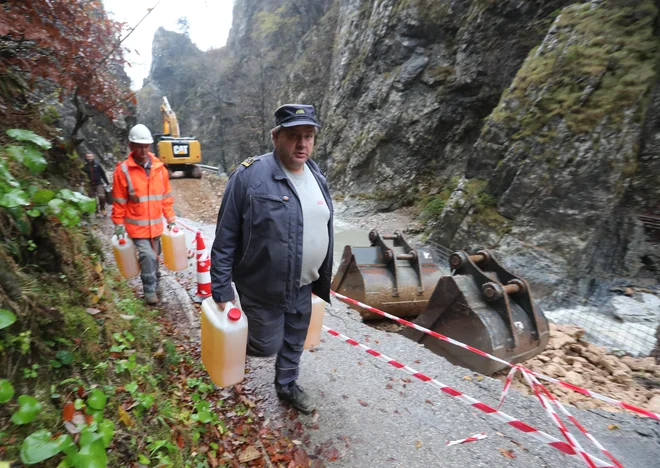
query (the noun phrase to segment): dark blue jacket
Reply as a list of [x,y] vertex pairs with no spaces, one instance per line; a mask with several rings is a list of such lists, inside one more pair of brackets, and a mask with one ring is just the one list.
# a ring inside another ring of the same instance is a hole
[[[283,171],[277,157],[272,152],[243,162],[230,178],[222,199],[212,251],[211,260],[212,295],[215,302],[227,302],[234,299],[231,283],[232,279],[241,294],[266,305],[288,309],[291,304],[293,289],[299,287],[302,261],[303,231],[303,219],[302,208],[295,188]],[[329,241],[328,253],[319,271],[321,277],[313,283],[313,293],[330,303],[330,287],[333,257],[333,213],[332,202],[326,180],[316,164],[310,160],[306,163],[318,182],[330,212],[328,227]]]
[[92,185],[101,185],[104,181],[106,185],[109,184],[106,174],[103,168],[96,160],[90,161],[86,160],[84,166],[84,171],[89,178]]

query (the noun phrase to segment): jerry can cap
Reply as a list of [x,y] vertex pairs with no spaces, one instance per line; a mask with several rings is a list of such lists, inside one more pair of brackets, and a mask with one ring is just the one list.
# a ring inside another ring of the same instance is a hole
[[177,228],[176,226],[172,228],[172,232],[177,233],[179,232],[178,226]]
[[126,243],[126,239],[124,238],[120,238],[118,241],[119,245],[125,245]]
[[235,307],[231,309],[230,309],[228,313],[228,316],[229,320],[236,321],[240,320],[241,316],[241,310]]

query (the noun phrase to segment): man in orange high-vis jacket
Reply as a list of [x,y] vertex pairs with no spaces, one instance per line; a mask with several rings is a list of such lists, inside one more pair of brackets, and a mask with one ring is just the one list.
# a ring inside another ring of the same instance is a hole
[[156,289],[159,275],[158,260],[161,250],[160,236],[163,232],[163,222],[167,221],[168,229],[172,228],[176,220],[173,208],[173,201],[168,173],[163,163],[150,151],[153,138],[146,126],[138,124],[129,131],[129,145],[131,152],[126,160],[117,164],[114,172],[112,193],[113,199],[112,220],[115,225],[115,234],[119,237],[127,234],[133,241],[137,247],[145,300],[150,305],[159,303]]

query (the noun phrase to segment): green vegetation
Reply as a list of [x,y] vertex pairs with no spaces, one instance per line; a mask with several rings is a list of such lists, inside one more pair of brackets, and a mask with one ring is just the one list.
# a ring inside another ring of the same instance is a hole
[[451,195],[457,187],[459,181],[459,177],[453,177],[448,184],[444,185],[437,194],[427,196],[418,201],[417,206],[422,222],[427,223],[439,219]]
[[511,230],[511,221],[500,214],[497,209],[497,199],[486,191],[487,181],[478,179],[470,179],[465,183],[466,191],[466,198],[474,209],[472,216],[475,221],[493,230],[500,236]]
[[587,4],[578,4],[567,7],[561,13],[552,43],[532,50],[511,86],[503,95],[498,107],[490,120],[515,130],[514,140],[538,134],[542,142],[553,136],[552,123],[564,119],[569,130],[576,134],[591,132],[600,123],[616,127],[620,126],[631,109],[638,110],[639,120],[645,115],[646,98],[655,79],[657,39],[653,36],[653,22],[657,12],[652,0],[640,0],[635,7],[619,1],[608,1],[593,9]]
[[273,11],[260,11],[255,17],[254,29],[252,35],[255,40],[260,44],[265,44],[270,41],[274,43],[288,43],[298,35],[300,16],[291,11],[290,5],[286,3]]

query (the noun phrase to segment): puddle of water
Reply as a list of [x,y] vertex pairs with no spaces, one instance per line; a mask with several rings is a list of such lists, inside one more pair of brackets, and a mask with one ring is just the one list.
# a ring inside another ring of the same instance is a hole
[[347,223],[337,220],[334,226],[334,245],[333,268],[333,274],[335,273],[338,267],[346,245],[349,245],[355,247],[366,247],[371,246],[368,235],[370,230],[359,229],[355,228]]

